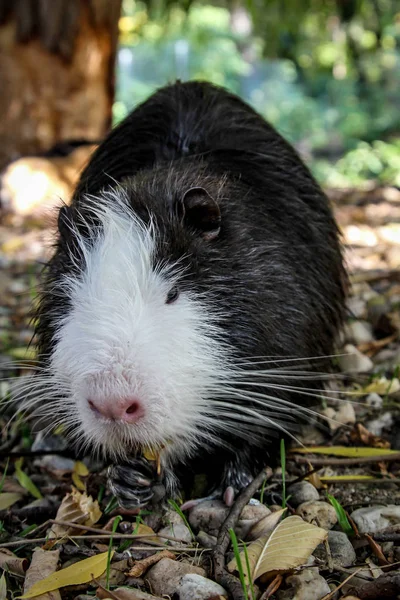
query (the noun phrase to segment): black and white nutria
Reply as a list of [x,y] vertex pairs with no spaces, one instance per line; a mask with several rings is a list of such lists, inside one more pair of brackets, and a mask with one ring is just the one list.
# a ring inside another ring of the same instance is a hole
[[110,462],[110,485],[124,507],[144,506],[152,497],[156,482],[170,497],[196,473],[206,473],[209,492],[243,487],[276,451],[272,442],[295,430],[300,421],[311,417],[323,380],[309,373],[310,359],[319,358],[318,369],[328,371],[335,338],[343,318],[346,284],[339,234],[327,199],[293,148],[244,101],[222,89],[203,82],[177,83],[159,90],[115,128],[97,150],[82,175],[71,204],[59,210],[59,233],[55,253],[46,268],[37,319],[37,340],[43,367],[36,379],[36,398],[27,401],[38,415],[51,415],[55,423],[63,423],[72,441],[105,455]]

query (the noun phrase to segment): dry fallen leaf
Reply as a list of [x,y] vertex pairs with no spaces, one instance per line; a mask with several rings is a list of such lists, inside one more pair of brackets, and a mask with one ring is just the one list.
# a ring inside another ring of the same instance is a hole
[[[40,585],[43,579],[54,575],[58,565],[60,550],[51,551],[47,551],[40,548],[36,548],[33,554],[31,563],[25,577],[24,586],[24,591],[25,593],[36,586]],[[61,600],[61,597],[58,591],[54,588],[51,590],[44,590],[40,593],[41,597],[40,600]]]
[[[71,585],[77,585],[91,582],[93,578],[98,578],[104,573],[107,567],[108,555],[108,551],[104,553],[88,558],[73,564],[68,567],[56,572],[34,584],[29,589],[20,599],[30,598]],[[110,559],[114,553],[112,551]]]
[[361,442],[367,446],[375,448],[381,448],[390,449],[390,442],[379,437],[373,434],[364,426],[360,423],[356,423],[356,424],[350,435],[351,442],[356,444]]
[[[113,590],[112,594],[113,600],[164,600],[164,599],[154,595],[144,592],[137,588],[120,587]],[[110,592],[100,585],[96,590],[96,597],[101,600],[105,600],[110,598]]]
[[[67,494],[64,498],[57,512],[56,520],[62,521],[66,521],[90,527],[94,524],[101,518],[102,514],[96,499],[95,502],[92,497],[73,488],[71,493]],[[73,535],[77,530],[69,526],[58,524],[53,524],[50,531],[49,538],[52,539],[69,535]]]
[[6,548],[2,548],[0,551],[0,568],[6,570],[11,573],[21,576],[24,576],[29,564],[27,558],[21,558],[17,556],[12,552]]
[[23,496],[23,495],[19,493],[9,492],[2,492],[4,493],[0,493],[0,510],[5,510],[7,509],[20,500]]
[[396,393],[400,390],[400,383],[399,379],[395,377],[391,379],[387,379],[386,377],[381,377],[372,381],[370,384],[363,388],[363,394],[367,395],[371,393],[376,393],[380,395],[388,395]]
[[0,600],[7,600],[7,587],[6,582],[5,575],[4,572],[0,578]]
[[[265,574],[275,572],[289,571],[304,564],[317,546],[327,538],[328,531],[305,522],[298,516],[290,516],[279,524],[272,533],[259,539],[248,546],[247,550],[250,567],[250,574],[252,581]],[[247,581],[248,578],[244,553],[241,553],[240,557]],[[236,558],[228,564],[228,571],[237,570]]]
[[263,536],[270,534],[275,528],[281,519],[284,514],[287,510],[286,508],[279,510],[275,511],[264,517],[254,525],[251,528],[249,532],[246,537],[246,540],[253,541],[258,539]]
[[360,447],[330,446],[332,447],[324,446],[314,446],[316,447],[302,448],[295,448],[290,450],[290,453],[311,454],[318,454],[335,456],[340,457],[355,458],[381,456],[389,456],[394,454],[398,454],[398,451],[394,450],[380,448]]
[[89,475],[89,471],[84,463],[80,461],[76,461],[74,464],[74,469],[71,477],[74,485],[77,489],[81,491],[85,491],[85,484],[80,477],[86,477]]
[[164,558],[169,558],[175,560],[176,557],[174,553],[168,550],[163,550],[156,554],[150,556],[141,560],[137,560],[127,574],[127,576],[134,577],[141,577],[144,572],[151,566],[155,564]]

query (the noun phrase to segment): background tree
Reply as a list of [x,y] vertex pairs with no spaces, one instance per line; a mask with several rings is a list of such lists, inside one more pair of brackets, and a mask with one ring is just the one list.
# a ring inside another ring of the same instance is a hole
[[118,35],[118,21],[122,0],[0,0],[0,79],[2,91],[0,95],[0,168],[19,155],[34,154],[48,149],[58,142],[81,139],[96,140],[102,138],[111,122],[112,106],[114,95],[114,66]]

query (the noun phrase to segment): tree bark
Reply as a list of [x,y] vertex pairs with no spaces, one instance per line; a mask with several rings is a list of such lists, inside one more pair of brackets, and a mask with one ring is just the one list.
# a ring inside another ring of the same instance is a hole
[[114,91],[115,58],[118,36],[118,23],[121,7],[121,0],[0,0],[0,115],[0,169],[12,160],[24,155],[38,154],[63,141],[78,140],[96,141],[102,138],[111,124],[111,114]]

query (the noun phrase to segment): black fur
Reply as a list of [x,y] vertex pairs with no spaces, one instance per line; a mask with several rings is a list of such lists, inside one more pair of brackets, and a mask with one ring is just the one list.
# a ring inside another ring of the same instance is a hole
[[[346,282],[338,231],[327,199],[292,147],[268,124],[246,104],[226,91],[206,83],[178,83],[161,89],[123,121],[98,148],[82,176],[70,208],[65,210],[69,219],[78,220],[78,210],[85,215],[85,194],[97,194],[104,188],[122,184],[130,196],[133,210],[146,222],[153,213],[161,234],[157,260],[175,260],[183,257],[188,270],[183,285],[206,294],[218,308],[223,308],[226,318],[221,324],[226,339],[236,350],[237,358],[276,357],[276,366],[285,357],[318,357],[332,355],[334,339],[343,319]],[[254,432],[264,434],[265,442],[260,449],[259,437],[246,440],[227,437],[233,451],[211,450],[212,462],[200,454],[189,466],[176,465],[178,475],[212,470],[210,480],[216,483],[225,475],[224,486],[238,481],[238,470],[253,475],[265,460],[270,441],[261,425],[254,427]],[[55,316],[68,310],[68,298],[59,298],[56,284],[62,274],[74,268],[67,248],[74,245],[62,212],[60,219],[60,237],[55,254],[48,267],[38,317],[37,333],[40,351],[44,356],[52,351]],[[208,196],[218,203],[221,218],[220,229],[215,239],[205,239],[193,225],[179,217],[183,197],[188,190],[197,186],[203,188]],[[275,391],[276,396],[304,406],[310,400],[304,395]],[[319,391],[321,383],[308,380],[305,385]],[[321,369],[329,369],[328,361],[319,363]]]

